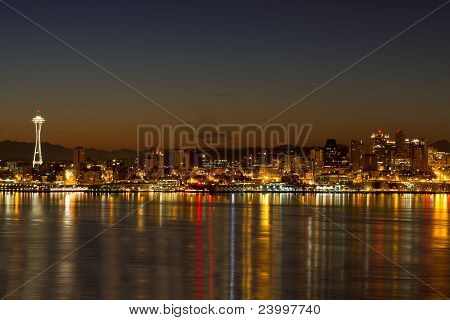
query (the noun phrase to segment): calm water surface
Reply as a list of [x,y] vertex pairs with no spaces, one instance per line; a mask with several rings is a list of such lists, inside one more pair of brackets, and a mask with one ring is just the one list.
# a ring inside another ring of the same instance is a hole
[[[303,196],[286,194],[136,194],[92,195],[80,193],[32,194],[0,193],[0,295],[15,299],[431,299],[443,297],[394,264],[400,265],[446,296],[450,296],[450,262],[449,217],[450,195],[388,195],[324,194]],[[73,250],[127,215],[131,215],[84,247],[20,289],[14,290]],[[340,225],[362,241],[342,230]],[[361,241],[371,244],[371,249]]]

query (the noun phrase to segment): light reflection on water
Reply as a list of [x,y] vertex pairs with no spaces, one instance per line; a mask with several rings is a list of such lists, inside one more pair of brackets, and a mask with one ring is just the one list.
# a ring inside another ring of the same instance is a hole
[[319,214],[324,214],[391,259],[446,295],[450,295],[449,195],[415,195],[309,194],[304,196],[288,194],[181,194],[169,193],[94,195],[79,193],[30,194],[2,193],[0,199],[0,295],[4,296],[75,248],[132,211],[130,217],[10,297],[16,299],[309,299],[427,299],[443,298]]

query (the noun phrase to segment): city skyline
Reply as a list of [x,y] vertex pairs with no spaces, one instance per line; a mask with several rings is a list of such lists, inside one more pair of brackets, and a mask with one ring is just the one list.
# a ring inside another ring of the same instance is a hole
[[[8,318],[108,317],[207,318],[280,319],[317,316],[326,318],[425,317],[444,315],[450,298],[450,80],[450,0],[383,0],[377,1],[337,0],[188,0],[96,0],[58,1],[0,0],[0,259],[0,296],[2,300],[31,300],[20,303],[1,302],[0,314]],[[418,301],[441,299],[440,304]],[[96,306],[100,298],[111,302]],[[400,300],[388,305],[381,300]]]
[[[448,180],[450,176],[450,152],[433,147],[427,140],[410,135],[399,129],[392,135],[378,128],[364,138],[352,139],[349,144],[338,144],[336,139],[328,138],[323,146],[311,146],[295,147],[287,141],[283,148],[280,127],[274,127],[278,144],[252,147],[234,145],[234,150],[221,144],[202,143],[197,138],[191,141],[181,138],[180,141],[194,142],[194,144],[164,146],[164,139],[168,139],[174,143],[173,134],[186,138],[191,134],[207,134],[200,131],[183,130],[171,128],[172,132],[154,130],[154,127],[143,127],[139,135],[145,136],[139,149],[122,157],[92,159],[84,146],[73,147],[71,161],[53,156],[47,161],[41,150],[41,126],[46,121],[39,110],[31,122],[35,125],[36,138],[31,167],[26,160],[0,157],[0,189],[5,190],[54,191],[132,192],[139,191],[147,192],[160,191],[183,192],[374,192],[448,192]],[[249,137],[254,137],[254,131],[261,128],[246,127],[234,132]],[[295,127],[291,127],[283,132],[288,140]],[[214,139],[227,139],[228,135],[223,135],[218,131]],[[264,135],[272,135],[274,132],[264,131]]]
[[[23,1],[9,1],[12,6],[184,121],[195,126],[207,123],[263,123],[440,5],[441,1],[413,2],[380,2],[372,6],[353,1],[315,4],[289,2],[277,5],[274,11],[272,2],[246,3],[229,3],[212,7],[201,3],[171,4],[136,2],[124,11],[122,1],[90,4],[87,11],[83,3],[73,3],[63,6],[54,1],[48,1],[49,7]],[[136,126],[142,124],[175,124],[180,122],[102,71],[7,7],[3,5],[0,11],[4,44],[1,81],[5,91],[0,103],[8,112],[8,118],[0,121],[0,140],[33,141],[33,134],[22,120],[39,105],[48,116],[45,140],[51,143],[73,147],[79,144],[104,149],[134,148]],[[449,139],[446,120],[449,115],[450,98],[447,90],[450,47],[446,40],[450,10],[445,7],[341,77],[274,121],[278,123],[312,123],[314,127],[310,144],[319,145],[334,131],[337,141],[348,141],[378,127],[392,133],[399,128],[431,141]]]

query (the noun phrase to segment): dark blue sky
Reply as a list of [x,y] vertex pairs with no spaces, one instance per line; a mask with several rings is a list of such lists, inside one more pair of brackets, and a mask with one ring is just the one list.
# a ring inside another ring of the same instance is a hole
[[[304,95],[440,5],[445,1],[121,1],[39,1],[7,0],[8,3],[189,123],[262,123]],[[43,140],[69,146],[80,145],[105,148],[134,147],[136,124],[178,123],[178,122],[0,3],[0,104],[3,115],[0,121],[0,139],[31,141],[34,133],[30,120],[38,106],[42,109],[47,120],[43,132]],[[323,144],[325,137],[336,137],[341,144],[352,138],[365,138],[377,127],[392,131],[401,127],[407,134],[435,140],[443,138],[450,139],[448,125],[450,113],[450,4],[431,17],[310,98],[275,121],[281,123],[311,122],[314,126],[310,144]]]

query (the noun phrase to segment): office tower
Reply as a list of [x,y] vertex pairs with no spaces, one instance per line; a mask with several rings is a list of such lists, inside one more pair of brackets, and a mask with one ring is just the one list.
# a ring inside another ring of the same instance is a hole
[[397,130],[396,134],[395,135],[395,141],[396,153],[396,157],[400,158],[404,158],[406,156],[407,148],[406,141],[406,137],[405,133],[401,130]]
[[307,163],[307,165],[312,173],[313,177],[317,176],[316,175],[321,173],[324,164],[323,161],[323,152],[322,148],[314,147],[310,150],[309,157],[308,155],[309,160]]
[[336,140],[334,139],[327,139],[326,143],[324,147],[324,167],[329,168],[337,168],[341,167],[341,161],[338,150]]
[[85,150],[82,146],[78,146],[73,149],[73,157],[74,171],[74,175],[76,179],[78,179],[82,170],[85,169],[86,161],[85,154]]
[[384,170],[388,168],[389,166],[389,162],[387,144],[388,144],[389,134],[385,133],[380,129],[379,128],[376,132],[371,135],[372,143],[372,153],[376,154],[377,156],[378,165],[379,169]]
[[157,169],[159,177],[164,175],[164,162],[165,158],[164,155],[164,151],[158,148],[158,149],[155,150],[154,157],[155,160],[154,161],[155,169]]
[[411,169],[414,172],[429,172],[428,163],[428,148],[427,141],[423,139],[412,139],[410,142]]
[[42,125],[45,121],[45,119],[40,115],[40,111],[38,110],[37,109],[37,114],[32,120],[32,121],[35,125],[36,137],[34,154],[33,159],[33,168],[37,165],[41,165],[43,162],[42,154],[41,149],[41,144],[40,137],[41,133]]
[[363,147],[364,145],[362,140],[351,140],[350,146],[349,159],[349,160],[352,170],[357,171],[361,169],[362,163]]
[[85,165],[86,161],[85,153],[85,149],[83,147],[79,146],[75,147],[73,151],[74,151],[73,158],[74,167],[80,167],[84,165]]
[[143,163],[144,171],[150,174],[154,177],[158,178],[164,176],[164,153],[161,149],[157,148],[153,148],[148,150],[143,153]]
[[309,160],[314,163],[323,165],[323,151],[322,149],[317,147],[313,147],[310,151],[309,156]]
[[409,149],[408,151],[409,145],[409,141],[406,137],[405,133],[401,130],[397,130],[395,137],[395,151],[393,152],[392,165],[392,169],[396,172],[400,172],[410,170],[410,162]]
[[393,164],[396,153],[396,147],[395,140],[387,140],[386,145],[386,155],[384,165],[384,169],[387,171],[392,171],[393,169]]
[[378,160],[377,155],[372,153],[373,154],[364,154],[362,157],[362,171],[365,172],[370,172],[377,171],[378,167]]
[[190,152],[187,150],[180,149],[176,149],[174,153],[174,168],[178,170],[185,170],[189,169],[190,165]]

